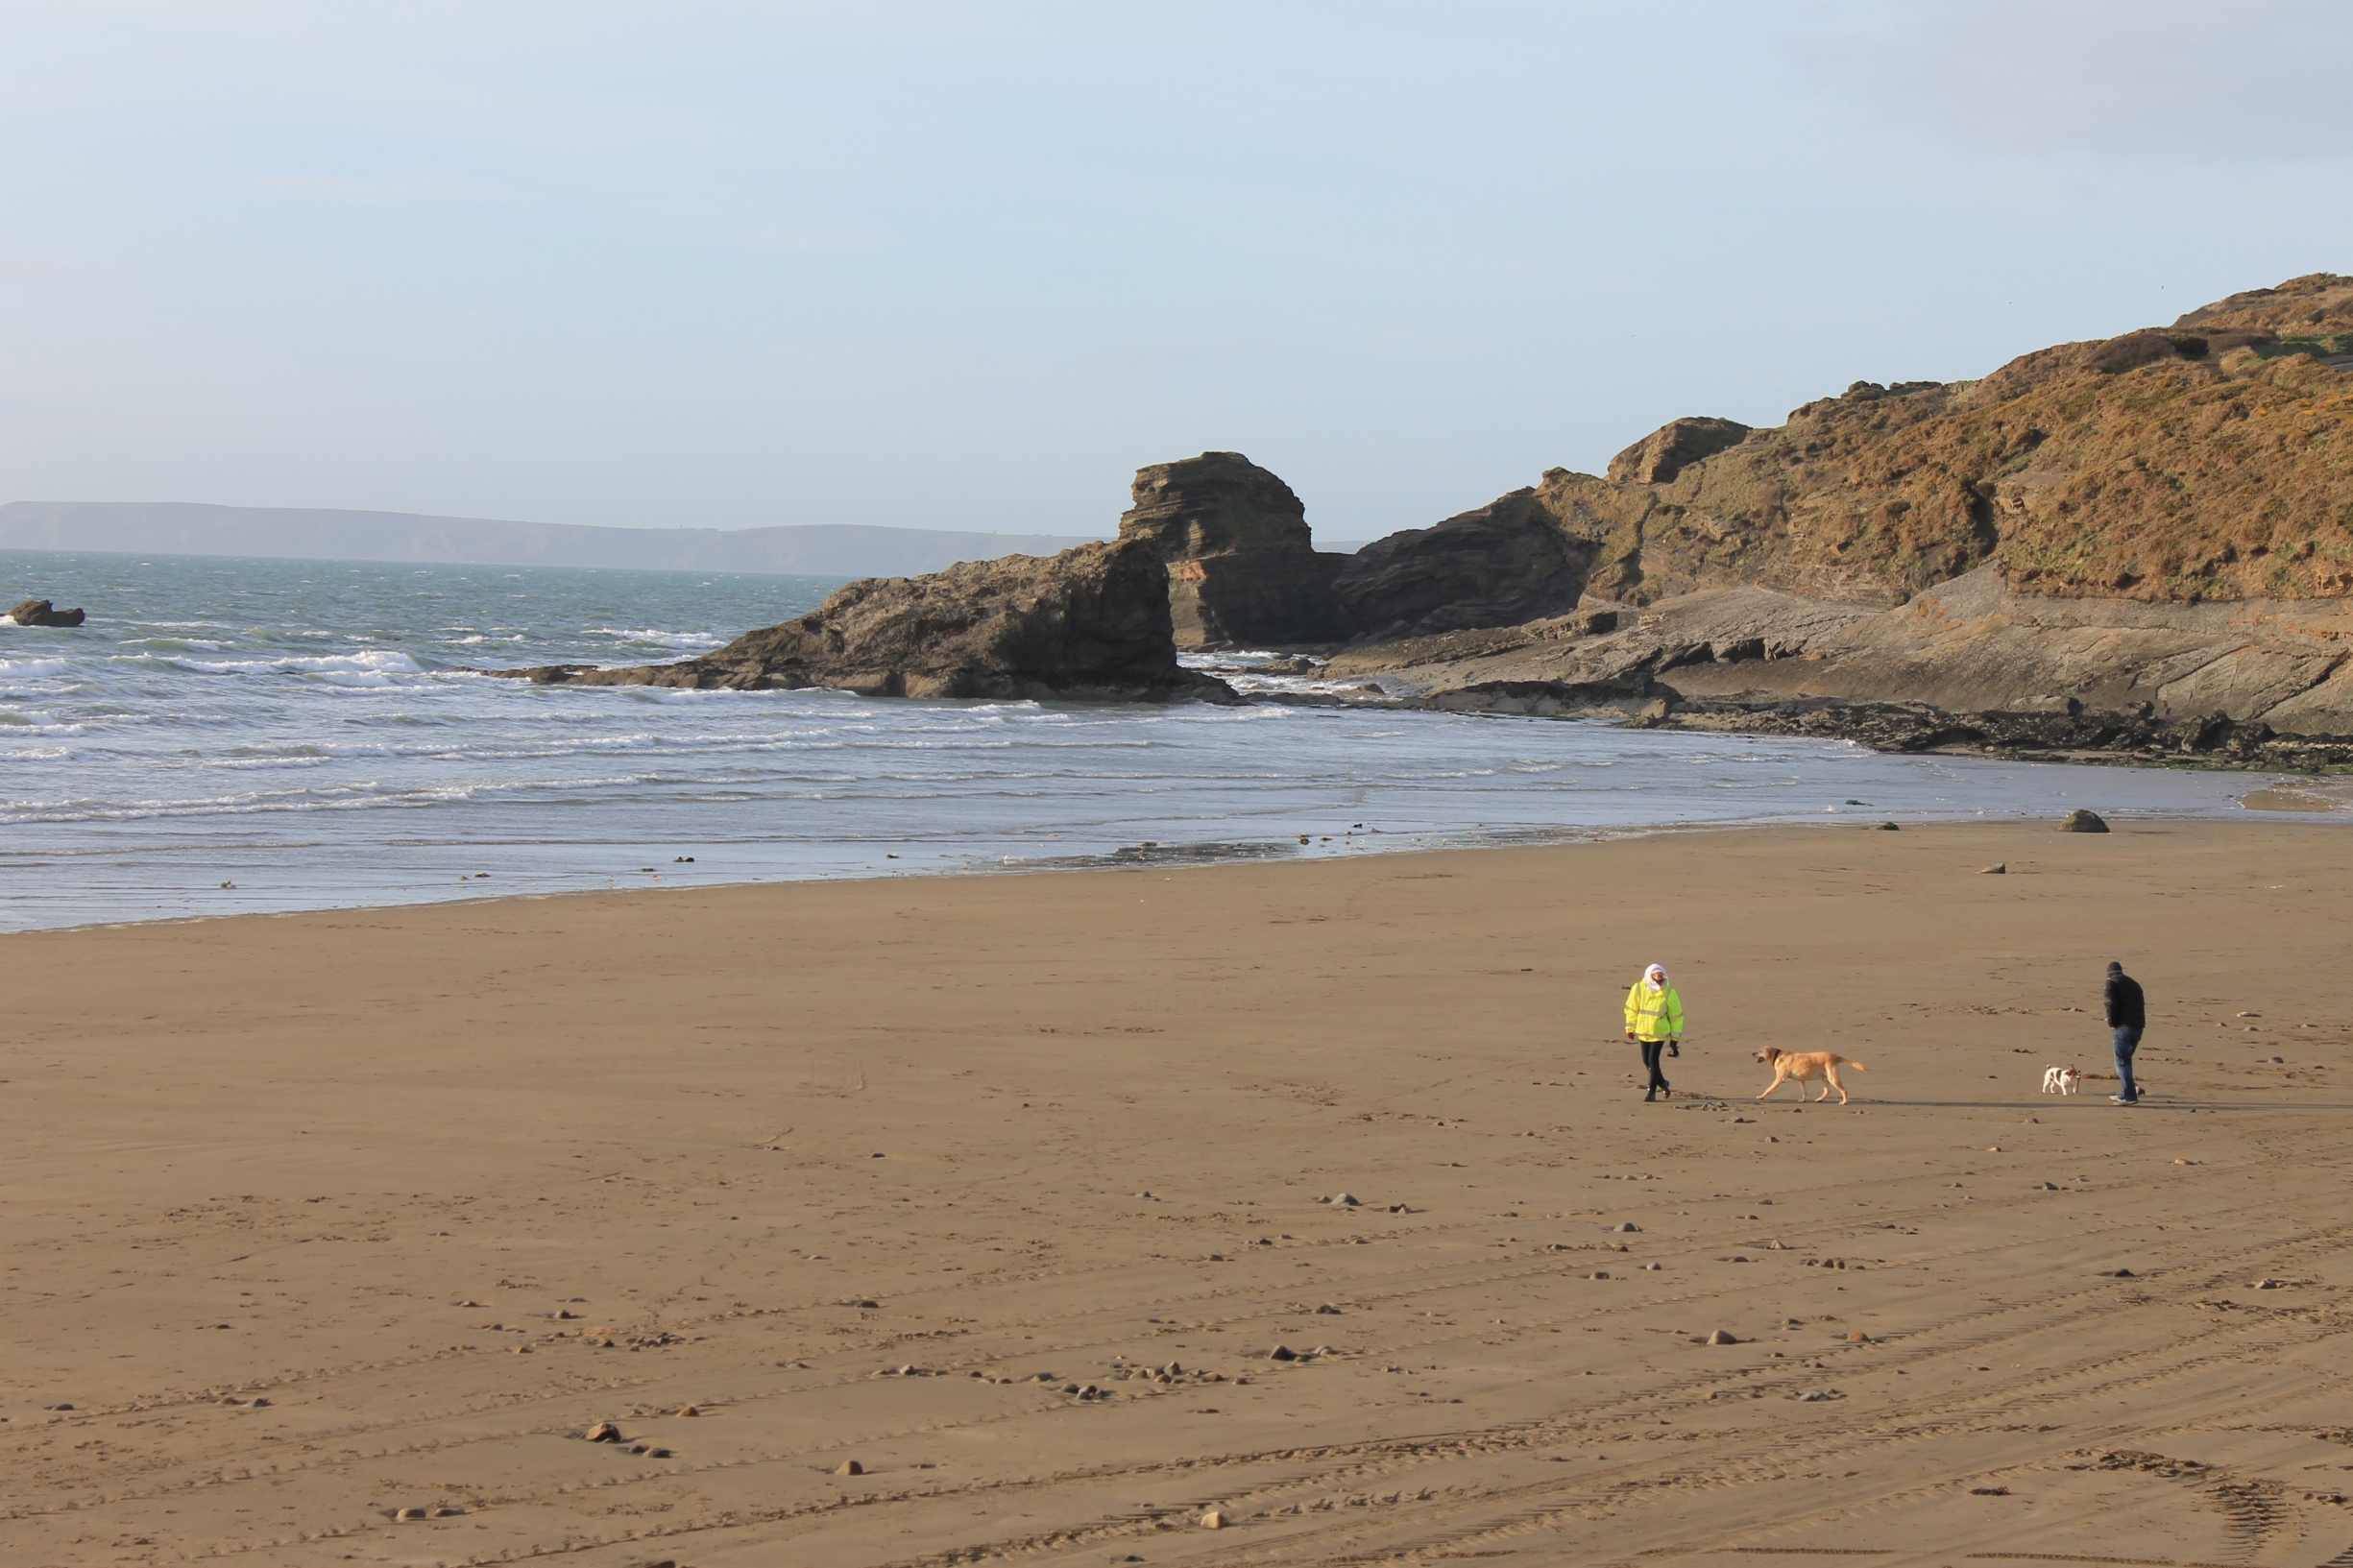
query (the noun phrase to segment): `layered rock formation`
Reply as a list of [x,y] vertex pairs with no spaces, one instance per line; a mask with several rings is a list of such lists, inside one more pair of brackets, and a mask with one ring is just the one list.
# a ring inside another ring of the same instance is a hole
[[1178,667],[1172,632],[1168,572],[1149,541],[1126,540],[1082,546],[1050,558],[1010,556],[920,577],[861,580],[838,591],[806,617],[751,633],[708,655],[670,664],[619,668],[563,665],[493,672],[547,685],[622,685],[746,689],[827,688],[891,696],[1093,701],[1238,700],[1225,684]]
[[67,611],[57,611],[49,599],[32,599],[19,604],[8,615],[19,625],[66,628],[82,626],[85,620],[85,610],[78,608]]
[[1195,457],[1139,469],[1132,483],[1133,505],[1119,520],[1121,541],[1150,543],[1169,568],[1171,611],[1176,645],[1189,648],[1313,644],[1339,639],[1349,632],[1332,593],[1333,579],[1348,557],[1316,552],[1302,504],[1287,483],[1238,452],[1205,452]]
[[1604,712],[1684,728],[1786,731],[1856,739],[1889,750],[1948,746],[2043,753],[2111,751],[2152,757],[2209,754],[2289,766],[2353,760],[2353,600],[2183,605],[2022,594],[1987,567],[1884,611],[1758,588],[1715,589],[1659,602],[1638,615],[1569,618],[1343,653],[1324,667],[1330,677],[1384,672],[1427,688],[1432,707],[1551,714]]

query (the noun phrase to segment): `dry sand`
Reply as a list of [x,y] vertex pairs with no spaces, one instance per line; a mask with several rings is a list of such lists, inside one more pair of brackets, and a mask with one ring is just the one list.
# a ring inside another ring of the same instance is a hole
[[[1768,830],[1328,863],[719,889],[211,922],[0,938],[7,1204],[0,1541],[6,1562],[750,1564],[1734,1563],[1814,1556],[1867,1562],[2353,1563],[2353,1256],[2347,1256],[2348,832],[2295,817],[2069,835],[2020,826]],[[2046,1064],[2107,1071],[2098,982],[2114,955],[2149,986],[2148,1106],[2038,1095]],[[1653,957],[1672,967],[1692,1019],[1673,1103],[1641,1104],[1615,1023],[1625,985]],[[1762,1045],[1835,1048],[1869,1062],[1855,1105],[1754,1104]]]

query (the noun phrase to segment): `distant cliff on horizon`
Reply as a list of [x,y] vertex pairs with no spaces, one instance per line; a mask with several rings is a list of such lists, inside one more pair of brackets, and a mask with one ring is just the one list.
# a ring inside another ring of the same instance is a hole
[[938,571],[958,562],[1019,554],[1050,556],[1090,541],[1080,536],[1020,535],[825,524],[741,529],[606,527],[350,510],[239,507],[188,503],[17,501],[0,505],[0,549],[621,568],[739,571],[826,576],[900,576]]

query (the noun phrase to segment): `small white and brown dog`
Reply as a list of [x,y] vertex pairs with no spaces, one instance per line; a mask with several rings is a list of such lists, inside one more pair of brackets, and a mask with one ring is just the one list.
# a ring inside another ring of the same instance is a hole
[[1807,1100],[1806,1082],[1822,1079],[1825,1087],[1817,1099],[1826,1100],[1833,1090],[1838,1094],[1841,1105],[1848,1103],[1848,1093],[1840,1080],[1840,1068],[1868,1071],[1864,1064],[1831,1051],[1789,1052],[1769,1046],[1758,1051],[1754,1059],[1772,1067],[1775,1075],[1772,1082],[1758,1099],[1767,1098],[1786,1080],[1798,1086],[1801,1100]]
[[2079,1069],[2070,1066],[2054,1066],[2047,1067],[2042,1085],[2042,1093],[2069,1096],[2076,1093],[2083,1076]]

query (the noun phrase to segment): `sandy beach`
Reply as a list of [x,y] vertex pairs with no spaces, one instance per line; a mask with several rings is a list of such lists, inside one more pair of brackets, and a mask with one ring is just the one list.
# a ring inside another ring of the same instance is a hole
[[[0,937],[6,1230],[0,1554],[12,1563],[767,1565],[1755,1562],[1760,1555],[1893,1564],[2034,1561],[2314,1566],[2353,1561],[2347,1217],[2353,836],[2328,820],[2284,814],[2240,823],[2127,822],[2103,837],[2026,825],[1752,830],[1355,860],[641,892]],[[2149,989],[2144,1107],[2037,1093],[2047,1064],[2108,1073],[2098,980],[2117,957]],[[1616,1015],[1626,985],[1653,958],[1671,969],[1691,1019],[1671,1103],[1642,1104]],[[1859,1057],[1854,1105],[1756,1102],[1765,1045]]]

